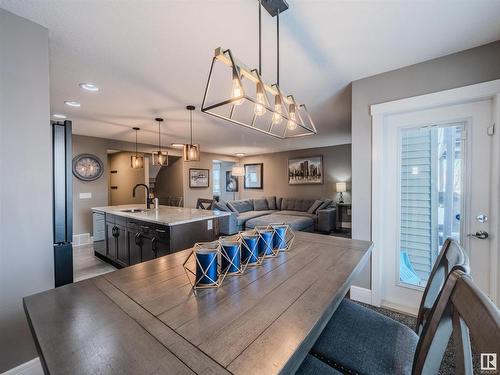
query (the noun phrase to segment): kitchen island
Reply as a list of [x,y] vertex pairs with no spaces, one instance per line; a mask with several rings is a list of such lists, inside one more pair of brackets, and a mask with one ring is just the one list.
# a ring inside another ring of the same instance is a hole
[[118,205],[92,208],[94,229],[93,233],[94,249],[95,255],[119,268],[139,263],[182,250],[191,247],[197,242],[211,241],[216,239],[219,233],[219,221],[231,213],[225,212],[177,207],[161,206],[157,209],[147,209],[145,205]]

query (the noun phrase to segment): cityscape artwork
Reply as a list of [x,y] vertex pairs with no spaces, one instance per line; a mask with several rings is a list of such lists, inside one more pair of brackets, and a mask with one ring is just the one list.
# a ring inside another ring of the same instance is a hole
[[316,156],[314,157],[299,158],[293,159],[289,159],[288,164],[288,180],[290,185],[309,184],[323,184],[323,160],[322,156]]

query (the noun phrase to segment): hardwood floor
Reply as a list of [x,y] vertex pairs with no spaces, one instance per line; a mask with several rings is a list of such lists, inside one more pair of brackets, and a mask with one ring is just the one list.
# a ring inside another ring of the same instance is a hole
[[74,282],[80,281],[116,270],[116,268],[98,258],[94,254],[93,245],[84,245],[73,248],[73,262]]

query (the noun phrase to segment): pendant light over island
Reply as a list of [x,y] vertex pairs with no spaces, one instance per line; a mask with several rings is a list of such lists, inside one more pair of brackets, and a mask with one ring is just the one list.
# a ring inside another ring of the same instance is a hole
[[184,144],[183,151],[183,160],[187,162],[194,161],[200,161],[200,148],[199,144],[193,144],[193,111],[195,110],[195,106],[189,104],[186,108],[190,114],[190,144]]
[[162,118],[154,118],[156,119],[154,120],[158,122],[158,151],[153,152],[152,155],[153,160],[152,164],[154,165],[161,166],[168,166],[168,153],[166,150],[162,152],[161,145],[161,128],[160,130],[161,123],[165,120]]
[[138,154],[138,131],[141,129],[137,127],[132,128],[135,132],[135,155],[131,155],[131,167],[135,169],[142,168],[144,167],[144,158],[143,156]]

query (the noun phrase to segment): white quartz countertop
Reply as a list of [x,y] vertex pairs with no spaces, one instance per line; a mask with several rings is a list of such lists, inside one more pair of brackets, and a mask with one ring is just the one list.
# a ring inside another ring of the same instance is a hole
[[[171,226],[209,219],[212,219],[231,215],[229,212],[207,210],[187,208],[181,207],[161,206],[156,210],[153,208],[147,210],[145,204],[122,205],[99,207],[92,208],[92,211],[102,212],[119,216]],[[144,212],[130,213],[132,212],[122,212],[130,209],[143,209],[147,211]]]

